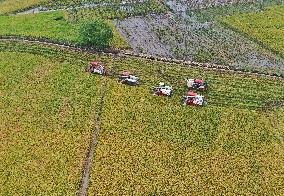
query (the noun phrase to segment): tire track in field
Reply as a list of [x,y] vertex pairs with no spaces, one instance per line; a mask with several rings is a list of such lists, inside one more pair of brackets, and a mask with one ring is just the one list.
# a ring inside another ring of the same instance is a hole
[[77,193],[77,196],[86,196],[87,194],[89,183],[90,173],[92,166],[93,161],[94,159],[94,155],[95,153],[98,140],[98,136],[100,128],[101,122],[101,115],[103,110],[104,100],[106,94],[107,88],[107,79],[103,77],[103,81],[101,85],[101,90],[99,100],[99,106],[97,110],[95,120],[95,124],[93,130],[92,136],[87,153],[82,173],[82,175],[79,186],[79,189]]

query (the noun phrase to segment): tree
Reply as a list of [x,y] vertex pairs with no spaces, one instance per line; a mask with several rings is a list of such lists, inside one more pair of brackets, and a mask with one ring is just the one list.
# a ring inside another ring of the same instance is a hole
[[93,46],[99,49],[105,48],[109,46],[111,39],[112,41],[113,35],[112,29],[105,21],[98,19],[96,19],[96,20],[88,22],[83,23],[83,24],[80,29],[79,41],[82,45],[89,46]]

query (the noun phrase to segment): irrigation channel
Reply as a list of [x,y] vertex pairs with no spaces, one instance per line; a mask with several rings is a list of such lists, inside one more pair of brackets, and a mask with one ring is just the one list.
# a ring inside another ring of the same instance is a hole
[[97,112],[96,115],[94,129],[93,127],[92,139],[89,146],[88,151],[86,155],[86,159],[84,165],[82,173],[82,177],[80,183],[79,189],[77,193],[78,196],[83,196],[87,195],[88,187],[89,184],[90,172],[94,158],[94,156],[97,144],[101,121],[101,116],[103,108],[105,95],[107,90],[107,84],[106,79],[103,79],[103,81],[100,89],[101,89],[99,101],[99,107]]

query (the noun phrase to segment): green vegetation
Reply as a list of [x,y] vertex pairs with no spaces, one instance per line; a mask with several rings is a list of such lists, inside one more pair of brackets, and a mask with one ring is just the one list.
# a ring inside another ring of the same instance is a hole
[[72,10],[68,11],[68,15],[69,14],[71,18],[75,18],[78,20],[92,20],[96,18],[111,19],[122,19],[133,16],[143,16],[148,14],[153,13],[157,14],[166,12],[166,8],[158,1],[154,0],[148,0],[142,3],[131,4],[126,6],[122,6],[118,4],[117,5],[105,6],[99,6],[95,8],[89,8]]
[[112,29],[108,24],[101,20],[95,20],[91,22],[87,22],[82,25],[80,29],[80,35],[79,40],[80,44],[87,46],[93,46],[100,49],[109,47],[110,42],[113,38],[113,34]]
[[225,17],[223,20],[224,23],[232,28],[245,34],[254,40],[261,43],[263,45],[280,54],[284,57],[284,6],[276,6],[272,7],[268,7],[265,11],[252,13],[242,14]]
[[223,6],[219,7],[213,7],[204,9],[190,10],[187,11],[187,14],[196,17],[200,22],[211,21],[215,21],[225,16],[236,15],[247,13],[255,12],[259,12],[263,11],[268,7],[279,5],[283,5],[283,0],[263,0],[265,1],[255,2],[250,2],[238,4],[228,5]]
[[27,8],[38,5],[47,1],[48,0],[20,0],[22,1],[16,0],[3,0],[5,1],[0,1],[0,15],[3,14],[4,14],[17,11],[18,10],[26,9]]
[[0,195],[72,195],[77,191],[85,158],[85,154],[88,147],[94,122],[101,80],[87,75],[83,72],[86,62],[79,62],[75,60],[71,63],[67,61],[59,61],[53,58],[47,58],[37,55],[14,52],[0,52],[0,93],[1,97],[0,102],[0,136],[1,140],[0,149],[1,158],[0,163]]
[[[48,1],[48,2],[44,4],[49,7],[56,7],[75,6],[82,5],[86,3],[116,3],[114,4],[119,3],[121,3],[122,0],[86,0],[88,1],[84,0],[51,0],[53,1]],[[135,0],[133,1],[136,2]]]
[[210,62],[212,59],[213,55],[211,53],[204,51],[199,51],[198,53],[193,56],[193,60],[197,62]]
[[[12,16],[0,16],[0,35],[6,35],[29,36],[39,38],[45,38],[60,41],[72,43],[78,43],[79,31],[82,21],[74,22],[69,21],[65,19],[65,14],[61,11],[58,12],[33,14]],[[114,26],[111,22],[107,21],[113,29],[114,36],[111,42],[111,46],[115,48],[128,48],[128,45],[117,31]]]
[[42,37],[51,39],[56,40],[62,40],[70,42],[74,41],[77,39],[79,28],[79,24],[73,23],[68,23],[64,18],[64,14],[61,10],[60,12],[47,13],[31,14],[26,15],[8,16],[0,16],[0,35],[10,35],[29,36],[41,38]]

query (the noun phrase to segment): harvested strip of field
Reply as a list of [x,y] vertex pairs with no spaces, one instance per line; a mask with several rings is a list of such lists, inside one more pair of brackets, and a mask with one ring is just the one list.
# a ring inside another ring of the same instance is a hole
[[10,52],[0,52],[0,136],[1,140],[0,147],[0,195],[74,195],[78,189],[87,150],[88,149],[94,124],[97,105],[99,88],[101,83],[99,79],[88,75],[84,73],[84,68],[85,64],[77,62],[69,63],[66,61],[57,62],[54,58],[45,58],[41,56],[24,53]]
[[[143,86],[137,88],[118,84],[110,79],[106,98],[98,144],[96,152],[89,191],[90,195],[105,195],[111,193],[121,195],[133,195],[137,194],[148,195],[204,195],[227,194],[267,194],[282,195],[284,191],[283,186],[284,179],[282,161],[284,157],[283,144],[283,134],[284,122],[283,109],[271,111],[269,117],[263,112],[249,109],[253,107],[260,108],[266,99],[284,100],[284,81],[238,76],[168,65],[146,61],[130,59],[121,59],[113,62],[117,71],[128,70],[140,76]],[[179,102],[181,95],[187,90],[183,86],[185,77],[198,77],[205,78],[211,86],[208,95],[209,105],[203,108],[182,107]],[[175,91],[173,98],[155,97],[149,93],[149,87],[156,84],[160,81],[173,85]],[[108,58],[103,58],[106,62]]]
[[237,30],[244,33],[251,38],[260,42],[264,45],[279,53],[284,57],[284,6],[276,6],[265,9],[265,11],[252,13],[242,14],[231,16],[224,18],[224,22],[228,25]]
[[179,59],[192,60],[199,62],[210,62],[229,65],[240,68],[246,68],[250,66],[253,69],[266,70],[268,69],[283,72],[284,68],[283,67],[284,60],[269,51],[265,50],[255,43],[233,31],[225,28],[216,22],[199,22],[170,14],[168,15],[157,15],[145,17],[138,17],[125,19],[116,23],[117,28],[136,52],[151,54],[166,57],[174,57]]

